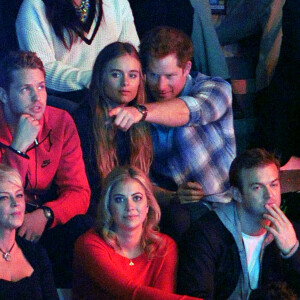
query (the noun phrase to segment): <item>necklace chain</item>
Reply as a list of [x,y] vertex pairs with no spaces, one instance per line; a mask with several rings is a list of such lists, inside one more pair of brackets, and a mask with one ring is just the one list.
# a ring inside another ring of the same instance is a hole
[[76,12],[79,17],[81,22],[84,23],[85,23],[86,19],[87,19],[90,5],[89,0],[82,0],[81,5],[79,6],[74,5]]
[[10,261],[11,259],[10,254],[15,244],[15,240],[14,242],[10,249],[6,252],[4,251],[0,248],[0,250],[5,261]]

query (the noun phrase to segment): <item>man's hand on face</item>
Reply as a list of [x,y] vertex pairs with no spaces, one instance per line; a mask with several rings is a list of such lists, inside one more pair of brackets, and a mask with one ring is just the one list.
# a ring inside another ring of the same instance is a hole
[[133,124],[137,123],[142,119],[143,115],[134,107],[129,107],[131,106],[123,107],[119,106],[115,108],[114,108],[109,111],[109,117],[113,118],[114,116],[115,118],[113,122],[115,126],[116,126],[123,131],[127,131]]
[[22,152],[25,152],[34,141],[36,138],[41,128],[41,125],[40,125],[38,120],[34,119],[31,115],[27,114],[22,114],[20,117],[14,136],[13,141],[11,145],[11,147]]
[[278,247],[285,256],[290,252],[297,242],[296,234],[292,224],[291,223],[279,207],[274,204],[270,205],[266,204],[265,207],[269,213],[264,214],[264,218],[265,218],[271,221],[271,226],[264,225],[264,227],[268,232],[272,233],[275,239],[276,243]]
[[38,209],[31,213],[26,213],[24,217],[24,221],[21,227],[20,227],[18,231],[18,235],[30,241],[34,242],[38,242],[44,231],[47,223],[47,218],[46,218],[42,209]]
[[181,204],[193,202],[197,202],[201,200],[203,198],[204,194],[202,188],[202,186],[197,182],[188,182],[181,184],[178,189],[176,195],[177,193],[178,200],[179,198]]

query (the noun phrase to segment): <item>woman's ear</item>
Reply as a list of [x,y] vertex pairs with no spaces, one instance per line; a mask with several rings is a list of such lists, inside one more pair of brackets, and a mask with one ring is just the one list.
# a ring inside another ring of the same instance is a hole
[[6,90],[0,87],[0,101],[1,103],[6,104],[8,100],[8,95],[6,91],[4,91]]

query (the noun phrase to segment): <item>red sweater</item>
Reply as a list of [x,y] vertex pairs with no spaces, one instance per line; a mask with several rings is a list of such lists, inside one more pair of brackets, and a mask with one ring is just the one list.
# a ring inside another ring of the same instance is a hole
[[[47,107],[43,117],[40,121],[42,128],[39,133],[37,139],[40,144],[35,148],[33,144],[27,151],[28,159],[24,158],[8,149],[0,148],[0,161],[16,168],[19,172],[25,185],[25,192],[28,194],[38,194],[43,201],[43,195],[50,187],[54,182],[58,187],[58,198],[43,204],[51,208],[54,213],[54,221],[51,227],[65,223],[78,214],[85,214],[89,206],[90,190],[86,176],[82,155],[79,138],[76,127],[70,115],[66,111],[51,107]],[[8,127],[5,121],[3,112],[0,108],[0,142],[6,145],[10,145],[12,141],[12,136]]]
[[[166,253],[157,256],[149,260],[145,253],[131,260],[116,253],[92,228],[77,240],[75,247],[74,262],[74,276],[73,299],[82,299],[89,300],[93,299],[110,300],[114,299],[125,300],[129,299],[142,300],[173,300],[182,299],[191,300],[196,298],[171,294],[174,290],[176,281],[177,250],[175,242],[171,238],[166,235],[160,234],[167,247]],[[135,265],[129,265],[130,261]]]

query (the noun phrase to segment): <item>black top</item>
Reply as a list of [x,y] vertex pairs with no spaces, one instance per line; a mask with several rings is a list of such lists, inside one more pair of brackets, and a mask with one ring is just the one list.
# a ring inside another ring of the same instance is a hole
[[0,11],[0,42],[1,40],[0,47],[0,57],[2,58],[7,55],[11,51],[15,51],[19,49],[15,27],[15,23],[20,5],[21,7],[22,0],[16,0],[12,1],[8,0],[1,0]]
[[25,257],[28,261],[34,270],[30,277],[26,277],[16,282],[7,281],[0,278],[0,299],[3,300],[37,300],[41,299],[46,300],[59,300],[58,295],[53,280],[51,264],[47,255],[46,251],[40,246],[19,237],[17,237],[16,241],[18,245],[21,249]]
[[[97,160],[94,145],[95,145],[95,141],[93,133],[93,127],[92,120],[93,118],[91,108],[86,104],[87,100],[74,112],[73,116],[78,132],[80,138],[83,155],[87,176],[91,190],[91,194],[90,205],[88,212],[89,215],[94,216],[96,215],[97,207],[101,193],[101,178],[98,169],[97,164]],[[115,141],[118,160],[119,165],[124,165],[129,164],[130,152],[129,146],[130,140],[129,131],[125,132],[120,130],[116,130],[114,141]]]
[[192,32],[193,22],[193,15],[194,11],[192,6],[189,0],[129,0],[133,13],[136,27],[139,37],[142,38],[143,34],[153,28],[157,26],[170,26],[184,31],[187,35],[191,36]]
[[291,156],[296,156],[300,157],[300,141],[299,137],[300,125],[300,29],[300,0],[287,0],[283,8],[282,26],[283,34],[280,56],[270,85],[262,96],[257,102],[258,108],[258,116],[257,127],[254,135],[256,142],[250,146],[258,147],[262,147],[271,152],[275,152],[281,160],[282,166],[288,161]]

